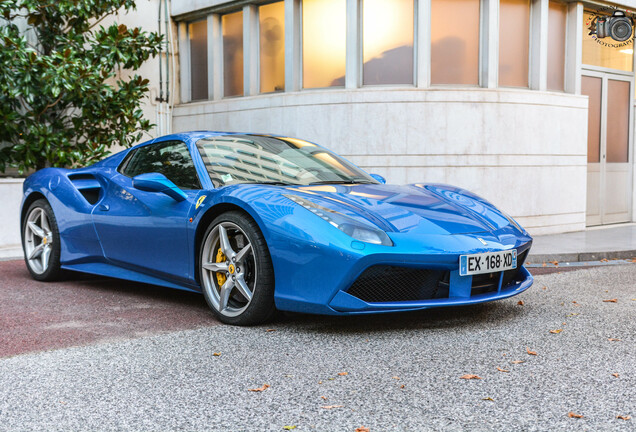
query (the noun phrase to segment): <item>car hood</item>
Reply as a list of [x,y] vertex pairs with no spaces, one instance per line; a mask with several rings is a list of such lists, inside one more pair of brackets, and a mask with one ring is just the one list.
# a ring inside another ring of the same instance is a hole
[[357,185],[317,185],[285,187],[287,191],[303,196],[316,203],[366,223],[370,222],[388,232],[407,232],[417,229],[433,234],[461,234],[493,232],[510,224],[509,220],[491,204],[477,196],[465,190],[446,185],[428,185],[418,184],[402,186],[379,184],[361,184]]

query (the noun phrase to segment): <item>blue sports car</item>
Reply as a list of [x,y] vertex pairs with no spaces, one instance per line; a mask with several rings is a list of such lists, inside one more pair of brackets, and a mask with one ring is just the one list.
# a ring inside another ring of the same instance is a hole
[[386,185],[382,177],[368,173],[323,147],[300,139],[281,136],[201,131],[164,136],[123,151],[83,169],[46,168],[26,178],[21,213],[22,239],[27,267],[34,278],[45,282],[62,277],[64,269],[201,292],[219,320],[234,325],[256,324],[266,320],[277,310],[339,315],[402,311],[484,302],[513,296],[529,288],[534,280],[523,265],[533,239],[512,218],[483,199],[463,189],[441,184]]

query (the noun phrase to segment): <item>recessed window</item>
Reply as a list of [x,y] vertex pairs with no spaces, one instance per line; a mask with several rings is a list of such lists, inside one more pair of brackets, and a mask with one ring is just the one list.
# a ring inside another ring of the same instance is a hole
[[203,20],[188,24],[188,33],[190,44],[190,64],[191,100],[199,100],[208,99],[208,76],[207,35],[207,20]]
[[303,60],[303,88],[317,88],[337,86],[344,86],[346,57],[346,0],[302,0],[302,38]]
[[566,30],[567,7],[564,3],[549,1],[548,26],[548,67],[547,86],[548,90],[564,91],[565,46]]
[[363,85],[401,84],[412,84],[414,75],[413,64],[414,14],[414,5],[413,0],[363,0]]
[[500,0],[499,29],[499,85],[513,87],[528,87],[529,41],[530,7],[529,0]]
[[244,92],[243,86],[244,82],[243,77],[243,13],[241,11],[222,16],[223,50],[224,96],[241,96]]
[[479,85],[479,35],[480,5],[479,0],[431,0],[431,84],[446,84]]
[[285,13],[284,2],[280,1],[259,7],[260,47],[260,93],[283,91],[285,83]]

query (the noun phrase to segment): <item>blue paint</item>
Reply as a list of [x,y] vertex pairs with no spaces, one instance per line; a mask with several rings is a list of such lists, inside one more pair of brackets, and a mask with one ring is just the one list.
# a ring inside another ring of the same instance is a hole
[[[162,175],[144,174],[131,179],[116,170],[131,148],[88,167],[75,170],[48,168],[34,173],[24,183],[24,203],[33,192],[44,195],[54,210],[61,235],[61,261],[63,268],[200,292],[196,262],[198,256],[197,233],[208,228],[200,223],[207,214],[226,204],[240,208],[258,224],[268,245],[274,268],[276,306],[283,310],[324,314],[348,314],[410,310],[491,301],[518,294],[532,285],[532,276],[522,267],[515,283],[496,292],[475,296],[470,295],[471,276],[459,277],[460,255],[515,249],[519,254],[529,249],[532,239],[525,230],[517,228],[508,217],[482,198],[454,186],[420,184],[401,186],[382,184],[342,184],[307,186],[284,186],[253,184],[238,184],[214,188],[196,145],[197,140],[226,133],[200,131],[166,136],[139,145],[181,140],[187,145],[202,185],[202,190],[181,190]],[[345,292],[364,270],[378,264],[450,271],[450,298],[405,302],[367,303]],[[361,224],[384,230],[393,246],[359,242],[283,195],[295,195],[341,214]],[[80,192],[82,186],[99,192],[99,200],[91,205]],[[69,175],[87,175],[81,181],[69,179]],[[195,204],[204,194],[204,200],[197,209]]]

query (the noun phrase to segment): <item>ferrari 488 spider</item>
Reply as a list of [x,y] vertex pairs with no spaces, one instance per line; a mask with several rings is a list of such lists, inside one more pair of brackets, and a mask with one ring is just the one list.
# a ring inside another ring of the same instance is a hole
[[201,292],[214,313],[222,322],[240,325],[261,323],[278,310],[339,315],[401,311],[484,302],[514,296],[531,286],[533,278],[522,265],[533,240],[513,219],[481,198],[465,190],[442,184],[386,185],[380,176],[369,174],[321,146],[296,138],[242,133],[192,132],[160,137],[121,152],[84,169],[44,168],[25,180],[21,213],[23,248],[28,269],[35,279],[45,281],[59,278],[65,269]]

